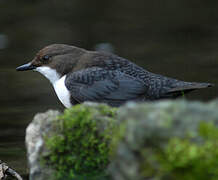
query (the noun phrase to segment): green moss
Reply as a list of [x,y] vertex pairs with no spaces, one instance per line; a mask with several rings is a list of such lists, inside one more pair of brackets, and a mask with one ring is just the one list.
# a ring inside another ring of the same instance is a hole
[[100,176],[103,180],[104,172],[108,164],[110,156],[109,155],[111,151],[110,147],[113,131],[115,127],[115,121],[116,109],[105,105],[95,105],[91,106],[87,105],[76,105],[70,109],[66,109],[63,115],[59,117],[59,120],[55,126],[57,130],[56,134],[45,137],[45,145],[49,152],[44,158],[44,162],[48,165],[52,166],[56,171],[56,175],[57,179],[73,179],[71,178],[79,179],[83,179],[86,177],[97,179]]
[[218,179],[218,139],[217,141],[218,133],[218,128],[211,123],[200,123],[198,131],[202,141],[194,141],[188,137],[183,139],[176,137],[170,139],[165,147],[144,148],[141,152],[144,161],[141,164],[141,173],[143,177],[154,177],[157,179],[167,179],[188,180],[199,179],[197,180],[211,179],[213,180]]
[[[188,180],[196,179],[200,180],[209,179],[213,180],[218,179],[218,129],[213,123],[203,122],[191,129],[187,128],[187,132],[182,133],[169,133],[170,135],[166,137],[167,130],[172,131],[173,125],[173,119],[162,113],[158,113],[167,121],[157,123],[157,129],[161,135],[157,136],[151,131],[153,135],[144,134],[142,123],[138,126],[134,126],[137,120],[132,119],[128,121],[123,120],[117,123],[116,119],[116,109],[103,105],[77,105],[70,109],[65,110],[64,114],[60,116],[54,125],[55,134],[50,134],[45,137],[45,144],[48,151],[43,160],[46,165],[51,166],[56,170],[56,179],[63,179],[86,180],[84,179],[102,180],[107,178],[105,171],[107,168],[113,152],[118,152],[117,148],[124,147],[120,141],[127,143],[139,142],[130,147],[133,153],[131,157],[135,157],[136,170],[138,179],[147,179]],[[138,138],[135,138],[130,134],[135,132]],[[121,152],[126,153],[128,158],[129,149],[126,151]],[[146,130],[152,129],[152,126]],[[187,134],[184,138],[183,134]]]
[[184,91],[181,91],[181,95],[184,99],[185,98],[185,94]]

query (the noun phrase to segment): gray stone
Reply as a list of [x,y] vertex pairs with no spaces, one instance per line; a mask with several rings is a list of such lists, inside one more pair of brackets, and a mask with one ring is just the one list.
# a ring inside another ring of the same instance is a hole
[[[140,171],[141,164],[144,159],[139,153],[142,148],[147,147],[151,149],[156,146],[165,146],[168,141],[171,137],[177,137],[182,138],[187,136],[187,134],[191,137],[193,141],[198,142],[202,141],[201,137],[199,137],[198,132],[199,123],[204,122],[213,122],[214,125],[218,125],[218,99],[208,103],[196,102],[191,102],[183,100],[177,100],[173,101],[167,101],[149,102],[141,104],[133,103],[129,103],[119,109],[117,117],[117,126],[120,126],[120,130],[122,131],[122,126],[126,128],[121,140],[118,144],[108,169],[111,179],[116,180],[127,180],[125,179],[144,180],[146,178],[141,176]],[[55,130],[51,128],[54,120],[56,120],[56,116],[60,114],[58,111],[48,111],[45,113],[37,114],[31,124],[28,126],[26,134],[26,142],[28,154],[28,158],[30,169],[30,180],[38,179],[37,180],[49,179],[53,173],[52,169],[48,167],[47,168],[40,166],[40,155],[48,153],[44,147],[43,136],[50,134]],[[104,131],[108,125],[99,121],[97,128]],[[86,103],[86,104],[97,108],[98,104],[92,104]],[[98,121],[99,117],[95,120]]]
[[190,102],[183,100],[177,100],[173,101],[165,101],[145,103],[141,104],[129,103],[123,107],[120,108],[118,114],[118,121],[120,121],[120,126],[125,125],[125,131],[122,139],[119,143],[113,160],[109,167],[109,171],[114,180],[125,180],[127,179],[142,180],[146,179],[140,175],[140,165],[143,161],[143,157],[139,153],[141,149],[147,147],[151,149],[158,146],[163,147],[171,137],[177,137],[182,138],[188,135],[191,136],[192,140],[196,142],[201,142],[201,139],[198,134],[199,122],[213,122],[214,125],[218,125],[218,99],[208,103],[196,102]]
[[26,130],[26,137],[25,139],[27,151],[27,155],[29,166],[30,172],[30,180],[42,180],[49,179],[50,175],[52,174],[52,170],[48,167],[46,168],[41,166],[40,161],[40,154],[45,152],[44,145],[43,136],[51,130],[52,126],[52,122],[53,122],[57,119],[56,117],[60,114],[58,111],[52,110],[48,110],[48,111],[44,113],[40,113],[36,114],[33,120],[28,126]]
[[[54,178],[55,168],[51,166],[52,165],[48,166],[43,162],[42,164],[42,159],[44,159],[49,156],[50,151],[45,147],[45,137],[47,138],[52,136],[55,134],[60,133],[59,128],[58,128],[61,123],[55,123],[60,121],[62,120],[57,118],[57,116],[61,114],[58,111],[50,110],[48,112],[36,114],[33,120],[29,125],[26,130],[26,143],[28,160],[30,171],[30,180],[49,180],[49,179],[53,180]],[[102,106],[96,103],[87,102],[83,104],[80,106],[85,106],[90,107],[90,111],[92,111],[93,115],[95,117],[96,125],[97,130],[98,128],[99,134],[103,134],[105,131],[105,129],[111,129],[111,117],[109,118],[101,113]]]

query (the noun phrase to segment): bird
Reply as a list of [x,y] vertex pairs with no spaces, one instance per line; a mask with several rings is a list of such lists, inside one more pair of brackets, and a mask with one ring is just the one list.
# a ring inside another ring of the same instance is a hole
[[22,71],[33,70],[38,72],[45,76],[52,84],[58,98],[65,107],[69,108],[74,105],[88,101],[107,104],[114,107],[118,107],[124,104],[128,101],[133,101],[138,102],[158,100],[163,99],[176,98],[194,90],[213,86],[213,84],[209,83],[187,82],[168,77],[150,72],[130,61],[117,55],[103,51],[91,51],[81,48],[64,44],[52,44],[45,47],[38,52],[31,62],[20,66],[15,69],[18,71]]

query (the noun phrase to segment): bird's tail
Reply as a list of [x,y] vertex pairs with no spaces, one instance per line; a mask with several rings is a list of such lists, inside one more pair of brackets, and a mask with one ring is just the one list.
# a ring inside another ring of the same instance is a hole
[[166,98],[167,96],[171,97],[175,97],[175,98],[179,96],[181,96],[185,94],[194,90],[199,89],[206,88],[214,86],[214,84],[209,83],[205,83],[189,82],[185,82],[181,83],[180,81],[179,85],[168,90],[165,94]]

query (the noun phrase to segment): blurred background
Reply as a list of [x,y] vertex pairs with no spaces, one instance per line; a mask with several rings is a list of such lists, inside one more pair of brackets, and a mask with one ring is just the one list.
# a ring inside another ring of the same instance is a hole
[[[133,61],[139,65],[150,71],[183,80],[190,81],[209,82],[218,84],[218,1],[214,0],[207,1],[201,0],[156,0],[152,1],[140,0],[132,0],[128,1],[124,0],[109,1],[95,0],[27,0],[0,0],[0,72],[1,76],[0,81],[1,86],[0,93],[0,159],[6,162],[20,173],[23,174],[27,173],[27,168],[24,142],[25,128],[37,112],[43,112],[50,108],[63,110],[63,107],[58,100],[51,85],[48,80],[38,73],[34,72],[16,72],[14,68],[28,62],[32,59],[37,51],[47,45],[54,43],[63,43],[77,46],[91,50],[104,48],[112,50],[116,54]],[[185,98],[196,100],[207,101],[217,97],[218,85],[217,87],[197,91],[189,94]]]

